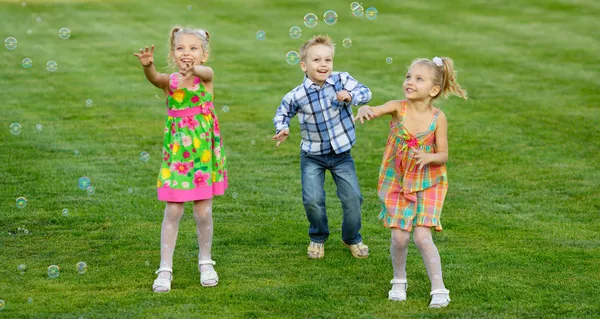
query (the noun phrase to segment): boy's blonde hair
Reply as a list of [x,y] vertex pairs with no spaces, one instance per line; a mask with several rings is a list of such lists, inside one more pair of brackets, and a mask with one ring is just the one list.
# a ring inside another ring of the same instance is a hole
[[300,60],[303,61],[305,60],[308,49],[316,45],[324,45],[332,49],[332,53],[334,54],[335,52],[335,48],[333,43],[331,39],[328,35],[317,35],[306,41],[300,48]]
[[454,69],[454,65],[453,60],[448,57],[442,57],[440,58],[434,58],[434,60],[439,59],[442,61],[441,65],[436,64],[433,60],[422,58],[414,60],[409,68],[417,64],[430,66],[434,71],[434,76],[433,81],[434,85],[438,85],[440,88],[440,92],[432,98],[435,99],[439,97],[446,98],[450,95],[455,95],[467,100],[467,91],[461,88],[457,81],[456,71]]
[[170,32],[169,39],[169,54],[167,58],[167,61],[169,65],[168,67],[174,67],[174,56],[173,58],[174,43],[177,37],[183,34],[190,34],[194,35],[201,40],[202,49],[205,53],[209,53],[209,40],[210,36],[207,30],[201,29],[183,28],[178,26],[173,28]]

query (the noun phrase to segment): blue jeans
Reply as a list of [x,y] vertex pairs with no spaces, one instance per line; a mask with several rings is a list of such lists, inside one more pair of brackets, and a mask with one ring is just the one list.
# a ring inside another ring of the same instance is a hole
[[361,227],[361,206],[363,199],[359,187],[353,159],[349,151],[339,154],[331,153],[323,155],[311,155],[301,150],[300,161],[303,202],[307,217],[310,223],[309,234],[311,241],[318,243],[324,243],[328,238],[329,234],[328,221],[326,212],[324,182],[325,178],[325,171],[329,169],[337,188],[337,194],[341,202],[343,211],[342,234],[342,240],[347,244],[351,245],[362,241],[362,237],[359,231]]

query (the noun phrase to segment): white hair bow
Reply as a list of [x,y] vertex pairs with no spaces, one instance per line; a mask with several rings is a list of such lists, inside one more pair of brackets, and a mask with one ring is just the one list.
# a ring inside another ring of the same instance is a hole
[[437,65],[438,66],[443,66],[443,61],[439,56],[438,58],[437,56],[432,59],[433,63]]

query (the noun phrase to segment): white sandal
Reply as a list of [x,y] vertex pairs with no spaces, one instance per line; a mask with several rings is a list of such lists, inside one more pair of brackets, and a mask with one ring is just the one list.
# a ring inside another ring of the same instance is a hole
[[[212,287],[217,285],[219,279],[216,271],[212,270],[213,271],[202,271],[201,268],[202,265],[208,265],[206,264],[215,265],[215,261],[211,260],[202,260],[197,264],[199,264],[200,278],[201,285],[204,287]],[[205,283],[208,281],[214,281],[214,283],[208,284]]]
[[449,297],[449,293],[450,291],[446,289],[437,289],[430,292],[432,299],[429,306],[431,308],[442,308],[448,306],[451,300]]
[[394,284],[404,284],[404,288],[403,290],[399,289],[391,289],[388,293],[388,299],[395,301],[405,301],[407,296],[406,293],[408,287],[407,280],[405,279],[393,279],[389,282],[393,285]]
[[172,272],[173,272],[172,268],[166,267],[160,267],[155,273],[155,274],[159,274],[161,272],[168,272],[170,273],[170,277],[169,279],[159,278],[155,279],[152,288],[154,292],[160,292],[158,293],[169,292],[171,289],[171,282],[173,278]]

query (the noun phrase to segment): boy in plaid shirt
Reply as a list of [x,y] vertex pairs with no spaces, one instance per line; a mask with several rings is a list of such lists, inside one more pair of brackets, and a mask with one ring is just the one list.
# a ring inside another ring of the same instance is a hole
[[352,106],[366,104],[371,100],[371,91],[353,78],[346,72],[333,72],[334,45],[328,36],[315,36],[303,44],[300,50],[300,66],[305,75],[303,82],[284,96],[273,120],[276,128],[276,134],[272,139],[277,141],[277,148],[289,136],[289,121],[297,114],[302,137],[300,161],[303,203],[310,224],[309,231],[310,243],[308,249],[308,258],[324,258],[324,243],[328,239],[329,233],[325,204],[324,178],[326,169],[330,171],[337,187],[337,193],[343,208],[342,240],[355,258],[368,258],[368,248],[362,241],[362,237],[359,231],[361,227],[361,211],[362,197],[359,187],[354,164],[350,151],[356,140]]

